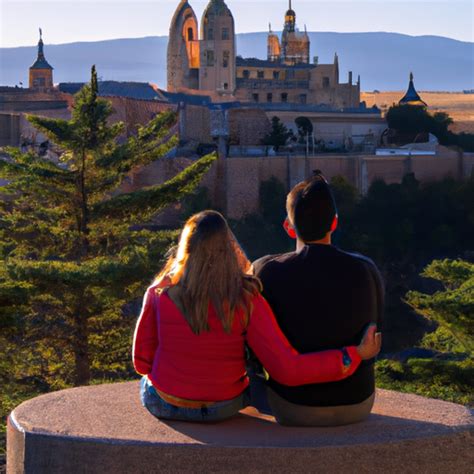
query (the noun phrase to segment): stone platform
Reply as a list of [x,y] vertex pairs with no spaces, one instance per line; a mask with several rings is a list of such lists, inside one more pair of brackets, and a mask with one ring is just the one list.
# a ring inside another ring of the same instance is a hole
[[374,411],[366,422],[338,428],[294,428],[278,426],[272,417],[260,415],[250,407],[228,421],[208,425],[180,422],[163,422],[154,418],[139,403],[138,382],[76,388],[47,394],[23,403],[12,412],[8,420],[7,443],[7,474],[101,473],[228,472],[262,472],[369,473],[444,473],[461,474],[474,473],[473,412],[463,406],[417,396],[378,389]]

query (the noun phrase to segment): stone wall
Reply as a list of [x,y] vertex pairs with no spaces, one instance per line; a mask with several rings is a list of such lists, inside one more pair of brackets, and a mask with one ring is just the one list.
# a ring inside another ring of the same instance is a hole
[[230,144],[235,145],[245,146],[260,145],[264,137],[271,129],[271,123],[264,110],[256,109],[231,109],[229,112],[229,120]]
[[[312,171],[319,168],[329,180],[335,176],[343,176],[364,195],[375,180],[381,179],[388,183],[400,183],[406,173],[413,172],[418,180],[425,182],[436,181],[448,177],[459,179],[470,177],[474,168],[474,153],[461,155],[445,148],[440,148],[438,156],[422,155],[409,157],[405,156],[378,157],[373,155],[352,154],[338,155],[334,154],[322,155],[307,158],[299,156],[249,157],[234,157],[225,159],[226,169],[224,177],[224,184],[217,182],[217,166],[213,167],[203,180],[202,185],[208,189],[210,198],[216,208],[226,207],[228,218],[238,219],[247,214],[257,212],[259,204],[259,193],[260,183],[274,177],[283,183],[287,190],[311,175]],[[158,161],[137,172],[123,187],[124,192],[164,182],[193,162],[189,159],[178,158]],[[176,212],[159,217],[157,222],[164,225],[175,223]],[[223,186],[226,191],[224,204],[219,191]]]
[[0,113],[0,146],[18,146],[20,143],[20,114],[14,114]]
[[210,111],[208,107],[191,105],[187,104],[180,112],[180,139],[186,141],[197,141],[201,143],[212,143],[213,141],[211,137],[210,122]]
[[161,112],[169,110],[174,110],[176,106],[158,101],[146,100],[141,100],[123,97],[105,97],[105,99],[111,102],[114,112],[110,118],[110,123],[124,122],[125,126],[124,136],[129,137],[135,134],[139,126],[143,126]]
[[0,111],[19,112],[35,112],[45,110],[62,109],[66,109],[72,105],[73,99],[71,95],[60,92],[56,90],[45,92],[28,89],[18,88],[11,88],[9,87],[0,89]]
[[362,193],[366,193],[371,184],[376,180],[381,179],[388,183],[399,183],[407,173],[413,172],[418,180],[425,182],[437,181],[447,177],[461,179],[469,177],[473,171],[474,163],[474,154],[468,154],[461,156],[457,153],[443,148],[439,152],[439,156],[423,155],[409,157],[403,156],[377,157],[373,155],[322,155],[308,158],[300,157],[260,157],[228,158],[227,163],[227,215],[231,218],[238,219],[247,214],[258,211],[259,184],[273,176],[282,182],[288,190],[299,182],[310,176],[313,170],[320,169],[328,179],[339,175],[344,177]]

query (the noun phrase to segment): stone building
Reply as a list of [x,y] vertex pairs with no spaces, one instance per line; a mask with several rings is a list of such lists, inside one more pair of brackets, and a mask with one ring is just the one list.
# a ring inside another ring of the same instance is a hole
[[234,99],[241,102],[307,104],[321,106],[339,110],[347,108],[358,108],[360,103],[360,77],[355,85],[350,72],[347,83],[341,83],[339,76],[339,64],[337,54],[332,64],[318,64],[317,57],[310,63],[310,40],[306,31],[300,32],[297,27],[296,14],[290,2],[289,8],[285,15],[283,32],[280,37],[270,29],[268,37],[268,55],[266,60],[251,58],[242,58],[236,54],[235,39],[235,26],[232,14],[224,0],[210,0],[201,20],[200,40],[198,40],[198,20],[188,0],[181,0],[171,22],[168,49],[168,91],[191,93],[195,91],[211,95],[217,94],[224,100]]

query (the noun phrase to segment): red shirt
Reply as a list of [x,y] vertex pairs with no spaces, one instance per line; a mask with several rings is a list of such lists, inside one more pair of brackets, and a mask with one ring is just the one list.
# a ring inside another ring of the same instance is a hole
[[146,291],[140,316],[135,330],[133,346],[133,361],[135,369],[140,375],[146,375],[157,389],[176,397],[192,400],[213,401],[229,400],[236,397],[245,390],[249,383],[245,366],[245,342],[249,345],[272,378],[282,384],[290,386],[341,380],[353,374],[361,360],[355,346],[346,347],[352,362],[348,366],[343,364],[343,354],[341,350],[328,350],[315,353],[299,354],[289,343],[277,324],[273,313],[265,299],[260,295],[254,296],[253,309],[247,328],[243,325],[241,312],[236,312],[231,333],[226,333],[214,310],[210,304],[208,323],[210,330],[199,335],[194,334],[181,312],[166,293],[156,294],[156,285],[149,287]]

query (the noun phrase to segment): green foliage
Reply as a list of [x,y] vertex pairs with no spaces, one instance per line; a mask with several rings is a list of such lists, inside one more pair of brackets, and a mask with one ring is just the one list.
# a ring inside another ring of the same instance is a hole
[[440,281],[444,287],[444,291],[439,291],[431,295],[413,291],[409,292],[406,297],[407,302],[419,313],[425,317],[436,322],[440,327],[449,332],[458,343],[468,352],[474,351],[474,264],[463,261],[456,261],[444,260],[432,262],[424,271],[422,275]]
[[474,152],[474,134],[463,133],[457,134],[449,131],[449,127],[453,122],[452,118],[447,114],[443,112],[438,112],[431,114],[423,107],[419,107],[407,105],[394,105],[388,111],[386,117],[389,127],[402,133],[418,134],[424,132],[431,133],[436,136],[442,145],[449,146],[453,145],[458,146],[467,152]]
[[292,131],[287,128],[276,115],[271,119],[272,125],[271,131],[265,136],[263,140],[263,144],[267,146],[273,146],[274,150],[278,151],[280,147],[285,146],[289,138],[293,136]]
[[410,359],[405,363],[389,360],[382,360],[376,363],[376,378],[378,387],[388,389],[430,397],[467,405],[474,405],[474,359],[467,359],[463,361],[446,361],[434,359]]
[[421,347],[432,350],[451,353],[465,353],[465,348],[453,337],[452,333],[445,329],[443,326],[438,326],[435,331],[425,334],[421,342]]
[[[464,404],[474,405],[474,360],[473,356],[474,340],[474,265],[468,262],[457,260],[432,261],[421,275],[437,280],[442,283],[444,290],[430,295],[412,291],[407,294],[406,299],[415,310],[425,317],[438,323],[438,328],[424,337],[422,345],[426,348],[444,352],[444,358],[424,359],[410,359],[404,363],[385,360],[377,363],[378,386],[411,392]],[[465,360],[451,360],[454,356]]]
[[0,159],[0,177],[9,181],[1,191],[6,197],[0,205],[0,303],[0,343],[6,347],[0,381],[1,386],[12,380],[23,381],[27,385],[32,379],[40,391],[88,383],[92,378],[125,377],[131,373],[129,357],[131,331],[138,308],[130,309],[130,302],[141,297],[148,282],[158,270],[164,254],[177,237],[175,232],[151,232],[143,225],[164,208],[178,201],[194,190],[215,159],[214,155],[205,156],[166,183],[120,195],[120,186],[129,173],[165,155],[177,142],[170,129],[176,123],[176,115],[170,111],[160,114],[138,130],[137,135],[125,141],[119,139],[123,129],[123,124],[108,125],[112,110],[110,103],[97,97],[97,75],[93,67],[90,82],[76,96],[72,117],[69,121],[30,116],[29,121],[63,149],[58,164],[33,153],[9,148],[7,158]]
[[470,247],[474,230],[474,178],[460,182],[448,179],[438,182],[421,185],[412,175],[406,175],[401,184],[387,184],[382,181],[374,181],[365,197],[358,199],[353,188],[342,180],[333,182],[340,212],[341,230],[338,236],[338,241],[343,247],[356,249],[371,256],[382,266],[390,263],[420,265],[440,255],[451,255]]
[[238,221],[231,221],[230,224],[237,238],[251,260],[254,260],[265,255],[279,253],[287,252],[294,248],[293,244],[286,234],[282,226],[283,221],[286,216],[285,206],[286,200],[286,191],[284,185],[274,177],[267,181],[261,183],[259,192],[260,200],[259,198],[260,205],[258,213],[251,214]]
[[304,144],[307,140],[309,135],[310,136],[313,132],[314,128],[312,122],[306,117],[301,116],[296,118],[295,121],[297,128],[299,138],[299,142]]
[[199,187],[192,193],[186,196],[182,201],[182,212],[181,217],[184,222],[190,217],[195,214],[205,210],[212,209],[213,207],[209,195],[208,189],[204,187]]

